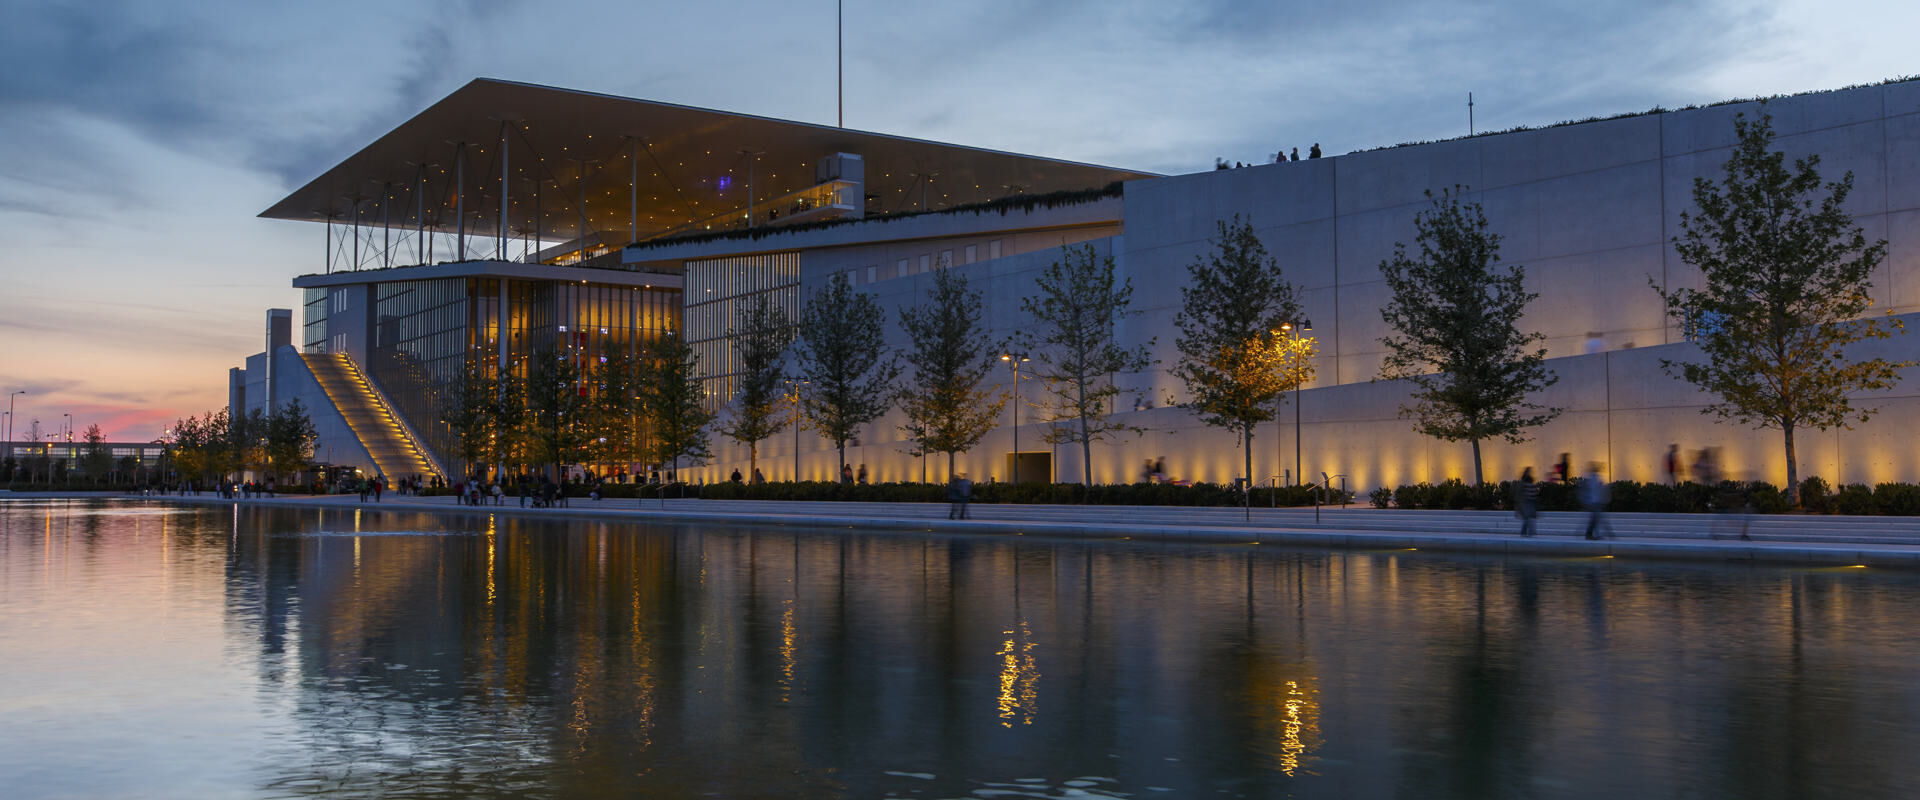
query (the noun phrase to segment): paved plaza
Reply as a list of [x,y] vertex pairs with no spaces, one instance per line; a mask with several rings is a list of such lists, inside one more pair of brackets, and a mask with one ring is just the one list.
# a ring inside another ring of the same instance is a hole
[[1587,516],[1580,512],[1542,512],[1537,538],[1518,537],[1518,522],[1510,512],[1377,509],[1365,506],[1249,509],[1214,507],[972,504],[968,521],[948,520],[945,503],[755,501],[683,499],[574,499],[564,508],[523,508],[510,496],[499,506],[464,507],[449,496],[404,497],[387,494],[381,502],[359,502],[357,495],[295,495],[235,501],[208,494],[146,498],[158,502],[507,514],[599,520],[833,528],[920,533],[1003,535],[1235,544],[1267,544],[1355,549],[1426,549],[1476,553],[1542,556],[1653,558],[1839,566],[1920,567],[1920,518],[1811,515],[1609,514],[1616,537],[1592,542],[1583,537]]

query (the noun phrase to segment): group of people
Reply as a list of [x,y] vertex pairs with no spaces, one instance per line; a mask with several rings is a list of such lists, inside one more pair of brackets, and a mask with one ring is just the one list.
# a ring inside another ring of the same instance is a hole
[[[567,505],[567,494],[563,487],[549,477],[543,476],[537,478],[523,473],[504,480],[511,486],[520,506],[538,508]],[[459,504],[476,506],[485,505],[490,501],[495,506],[503,505],[509,492],[500,479],[489,481],[484,475],[477,475],[454,484],[454,494]],[[598,500],[598,482],[592,495]]]
[[220,489],[220,497],[231,499],[237,496],[241,499],[276,496],[276,487],[274,479],[270,477],[263,481],[222,482]]
[[[1589,513],[1584,535],[1588,539],[1614,538],[1615,534],[1611,523],[1606,517],[1605,511],[1610,501],[1610,487],[1600,473],[1601,464],[1591,461],[1585,473],[1580,476],[1576,489],[1581,507]],[[1521,536],[1530,538],[1537,535],[1537,520],[1539,509],[1539,484],[1535,479],[1532,467],[1525,467],[1514,487],[1513,505],[1517,516],[1521,521]],[[1570,454],[1562,453],[1553,468],[1555,482],[1568,483],[1572,481],[1570,474]]]
[[[766,483],[766,479],[763,473],[758,467],[754,467],[752,471],[752,484],[757,485]],[[738,484],[743,483],[744,479],[743,475],[739,469],[737,467],[732,471],[729,479],[731,483]],[[864,464],[862,468],[864,471]]]
[[[1718,511],[1736,511],[1752,508],[1751,498],[1744,496],[1737,487],[1725,483],[1717,448],[1707,447],[1697,451],[1690,466],[1685,463],[1685,457],[1678,444],[1672,444],[1665,454],[1663,465],[1668,486],[1689,482],[1715,488],[1709,504]],[[1615,535],[1605,513],[1611,500],[1609,483],[1600,473],[1600,462],[1591,462],[1576,486],[1576,496],[1581,506],[1589,515],[1585,535],[1588,539],[1611,538]],[[1521,536],[1531,537],[1537,534],[1536,522],[1539,504],[1539,487],[1531,467],[1526,467],[1514,487],[1513,507],[1521,522]],[[1550,481],[1572,485],[1571,455],[1562,452],[1551,469]],[[1739,538],[1750,538],[1743,527]]]
[[[1298,147],[1293,147],[1290,153],[1284,149],[1274,154],[1273,163],[1285,163],[1289,161],[1299,161],[1302,157]],[[1229,162],[1222,158],[1216,158],[1215,165],[1215,170],[1223,170],[1253,166],[1239,161]],[[1309,147],[1308,159],[1317,159],[1323,157],[1320,145],[1316,142]]]
[[1179,486],[1190,486],[1192,481],[1180,480],[1171,477],[1166,471],[1164,457],[1157,457],[1153,459],[1146,460],[1143,464],[1141,481],[1146,483],[1167,484]]

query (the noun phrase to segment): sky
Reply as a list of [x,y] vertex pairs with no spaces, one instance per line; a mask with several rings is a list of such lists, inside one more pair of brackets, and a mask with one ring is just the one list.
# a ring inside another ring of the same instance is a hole
[[[835,3],[822,0],[771,2],[366,2],[0,1],[0,224],[0,392],[15,392],[15,435],[98,424],[111,441],[150,441],[176,418],[225,406],[227,369],[263,347],[265,308],[298,308],[292,276],[321,270],[324,226],[255,218],[259,211],[473,77],[500,78],[831,125],[835,120]],[[1215,158],[1251,162],[1318,142],[1328,154],[1466,134],[1469,90],[1480,130],[1843,86],[1920,73],[1911,33],[1920,27],[1920,2],[1528,0],[1353,0],[1338,3],[1067,0],[941,2],[845,0],[845,122],[851,128],[1170,174],[1210,169]]]

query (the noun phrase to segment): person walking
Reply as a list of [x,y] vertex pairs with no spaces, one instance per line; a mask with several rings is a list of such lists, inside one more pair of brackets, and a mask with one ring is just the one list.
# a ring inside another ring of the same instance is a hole
[[968,504],[971,494],[972,482],[966,478],[965,473],[956,473],[949,482],[947,495],[950,503],[949,520],[963,520],[968,519]]
[[[1610,521],[1606,520],[1605,511],[1610,499],[1609,487],[1599,474],[1599,463],[1591,463],[1586,473],[1581,477],[1578,489],[1580,501],[1590,515],[1584,537],[1590,540],[1615,537]],[[1605,536],[1600,535],[1600,529],[1605,529]]]
[[850,485],[854,483],[854,474],[851,465],[847,465],[843,464],[841,472],[841,483]]
[[1682,479],[1682,457],[1677,443],[1671,445],[1666,453],[1664,461],[1664,465],[1668,486],[1677,486]]
[[1530,538],[1537,535],[1536,521],[1538,513],[1539,488],[1535,481],[1531,467],[1526,467],[1515,486],[1515,511],[1521,522],[1520,536]]

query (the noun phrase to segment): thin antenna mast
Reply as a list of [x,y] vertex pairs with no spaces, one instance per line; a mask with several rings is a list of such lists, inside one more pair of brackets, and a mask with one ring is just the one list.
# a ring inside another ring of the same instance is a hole
[[1474,135],[1475,131],[1474,118],[1474,103],[1473,94],[1470,90],[1467,106],[1469,111],[1469,136]]
[[836,66],[837,126],[844,129],[844,33],[843,10],[844,0],[836,0]]

